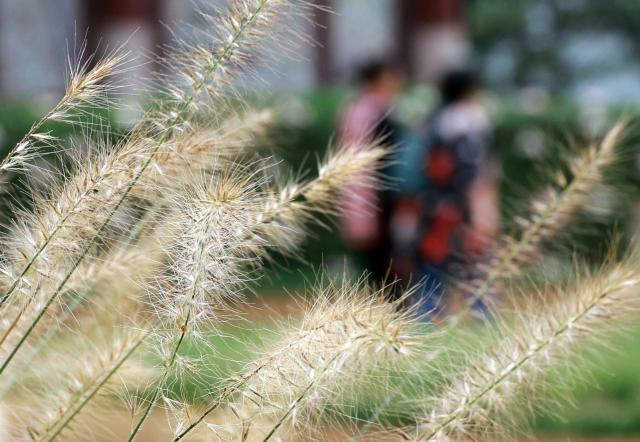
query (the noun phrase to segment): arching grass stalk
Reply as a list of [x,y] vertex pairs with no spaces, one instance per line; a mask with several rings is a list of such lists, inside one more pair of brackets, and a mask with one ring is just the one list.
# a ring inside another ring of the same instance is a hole
[[243,237],[245,231],[250,229],[247,223],[257,209],[259,183],[258,172],[232,169],[212,176],[208,182],[193,189],[193,198],[186,201],[175,201],[180,208],[176,216],[178,239],[168,252],[171,260],[172,277],[170,288],[160,287],[157,301],[165,305],[165,313],[160,313],[157,319],[178,325],[178,334],[163,364],[163,373],[144,410],[131,432],[128,440],[133,442],[153,408],[168,377],[172,373],[186,336],[215,313],[211,311],[227,306],[226,299],[232,297],[242,285],[244,271],[243,264],[252,261],[244,255],[245,241],[239,240],[237,236]]
[[[239,379],[230,385],[224,388],[218,395],[215,401],[211,404],[196,418],[189,422],[185,429],[175,436],[173,442],[180,441],[189,434],[205,420],[209,416],[223,405],[234,395],[241,391],[244,386],[264,369],[269,367],[281,354],[294,348],[297,342],[291,342],[280,352],[278,352],[262,362],[245,374]],[[321,329],[327,327],[330,323],[318,325],[316,329],[310,331],[310,333]]]

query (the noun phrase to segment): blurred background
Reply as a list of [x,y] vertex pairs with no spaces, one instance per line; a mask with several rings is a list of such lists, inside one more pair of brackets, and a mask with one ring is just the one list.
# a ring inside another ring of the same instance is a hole
[[[529,198],[544,184],[545,168],[573,149],[599,136],[623,114],[635,122],[640,108],[640,15],[637,3],[629,0],[359,0],[315,0],[316,4],[329,7],[333,12],[318,9],[312,23],[301,20],[298,25],[316,44],[301,46],[294,60],[286,60],[271,68],[260,68],[259,76],[267,81],[251,87],[257,101],[276,107],[279,117],[271,136],[279,156],[294,169],[311,164],[323,154],[330,139],[344,137],[344,116],[370,86],[362,75],[363,67],[384,67],[393,72],[398,89],[388,110],[397,124],[418,138],[443,106],[442,80],[449,72],[473,72],[474,92],[490,124],[486,141],[492,179],[488,192],[495,196],[492,234],[509,226],[523,198]],[[132,94],[143,84],[130,79],[150,78],[159,65],[148,61],[159,46],[171,42],[171,30],[180,36],[197,17],[195,2],[181,0],[0,0],[0,155],[6,153],[40,115],[44,114],[63,93],[69,53],[75,55],[86,38],[88,54],[123,45],[141,58],[126,75]],[[566,411],[561,419],[542,416],[535,423],[540,434],[571,435],[571,440],[611,436],[640,441],[640,327],[617,345],[625,351],[602,356],[598,368],[585,373],[568,373],[576,378],[591,377],[591,383],[576,382],[577,409]],[[281,287],[299,287],[313,277],[313,267],[368,266],[345,236],[318,230],[307,245],[304,258],[313,266],[273,263],[260,294],[277,308],[284,297]],[[640,172],[640,157],[629,147],[627,159],[618,176],[633,190],[628,197],[612,198],[596,206],[608,216],[606,224],[589,212],[580,233],[570,241],[596,257],[613,226],[624,233],[636,229],[638,217],[637,185]],[[129,127],[135,116],[127,106],[109,116],[116,127]],[[544,265],[561,273],[572,265],[565,257],[550,255]],[[633,131],[626,141],[631,147],[637,139]],[[224,0],[208,0],[207,4],[225,5]]]

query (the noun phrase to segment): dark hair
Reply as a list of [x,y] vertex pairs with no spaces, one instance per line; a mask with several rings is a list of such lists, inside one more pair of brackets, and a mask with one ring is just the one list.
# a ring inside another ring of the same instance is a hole
[[479,84],[476,76],[472,71],[466,70],[458,70],[454,71],[450,71],[443,76],[440,82],[440,90],[443,103],[448,104],[459,100],[467,96],[478,88]]
[[356,79],[359,84],[364,85],[369,84],[377,80],[380,76],[386,72],[393,71],[395,70],[395,66],[391,63],[380,60],[373,60],[365,63],[360,66],[357,71]]

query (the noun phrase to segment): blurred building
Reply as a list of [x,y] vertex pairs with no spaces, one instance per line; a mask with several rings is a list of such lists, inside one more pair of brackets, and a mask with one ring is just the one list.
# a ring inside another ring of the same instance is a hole
[[[430,80],[449,67],[468,63],[471,57],[493,89],[510,91],[534,87],[555,94],[567,94],[579,102],[636,103],[640,100],[640,42],[636,37],[640,19],[631,1],[570,0],[559,2],[547,0],[427,0],[313,0],[316,4],[330,7],[335,13],[317,11],[315,19],[317,26],[301,21],[309,36],[320,44],[301,48],[297,61],[285,61],[274,70],[264,69],[261,73],[275,89],[305,90],[319,84],[341,84],[348,80],[355,67],[371,58],[392,57],[413,79]],[[91,50],[122,45],[134,53],[151,54],[159,45],[170,41],[169,31],[160,23],[168,23],[179,35],[196,17],[194,3],[223,7],[228,0],[0,0],[0,97],[39,97],[52,100],[60,94],[67,62],[66,53],[78,53],[77,45],[86,36]],[[139,74],[128,78],[147,77],[156,67],[143,57],[138,65]]]
[[[315,19],[319,26],[305,25],[318,45],[301,48],[300,61],[286,62],[276,70],[286,73],[286,79],[265,69],[264,75],[275,88],[300,90],[319,85],[346,81],[356,66],[372,58],[392,58],[416,78],[431,79],[444,69],[467,61],[470,53],[464,19],[464,0],[316,0],[317,4],[331,7],[334,13],[317,11]],[[196,18],[192,1],[180,0],[0,0],[0,95],[13,97],[58,95],[62,86],[61,82],[66,68],[66,53],[78,52],[74,47],[86,37],[90,50],[123,45],[134,53],[149,53],[170,39],[169,32],[161,23],[168,23],[179,32],[182,27]],[[148,76],[154,68],[153,63],[137,63],[140,76]],[[206,0],[217,6],[224,6],[225,0]]]
[[78,40],[82,40],[82,31],[74,25],[77,15],[77,3],[73,0],[39,1],[21,0],[0,0],[0,95],[14,97],[27,96],[41,96],[45,94],[58,94],[61,80],[66,70],[66,52],[74,52],[74,35],[79,34]]

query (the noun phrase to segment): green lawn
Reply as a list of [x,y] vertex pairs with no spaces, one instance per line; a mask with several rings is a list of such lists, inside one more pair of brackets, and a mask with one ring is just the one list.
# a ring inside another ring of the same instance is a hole
[[563,370],[561,376],[572,379],[580,379],[572,389],[576,400],[576,408],[565,407],[561,414],[561,420],[547,416],[540,417],[537,422],[537,428],[546,431],[589,434],[640,434],[640,325],[624,336],[613,339],[609,348],[594,356],[589,357],[592,367],[588,369]]

